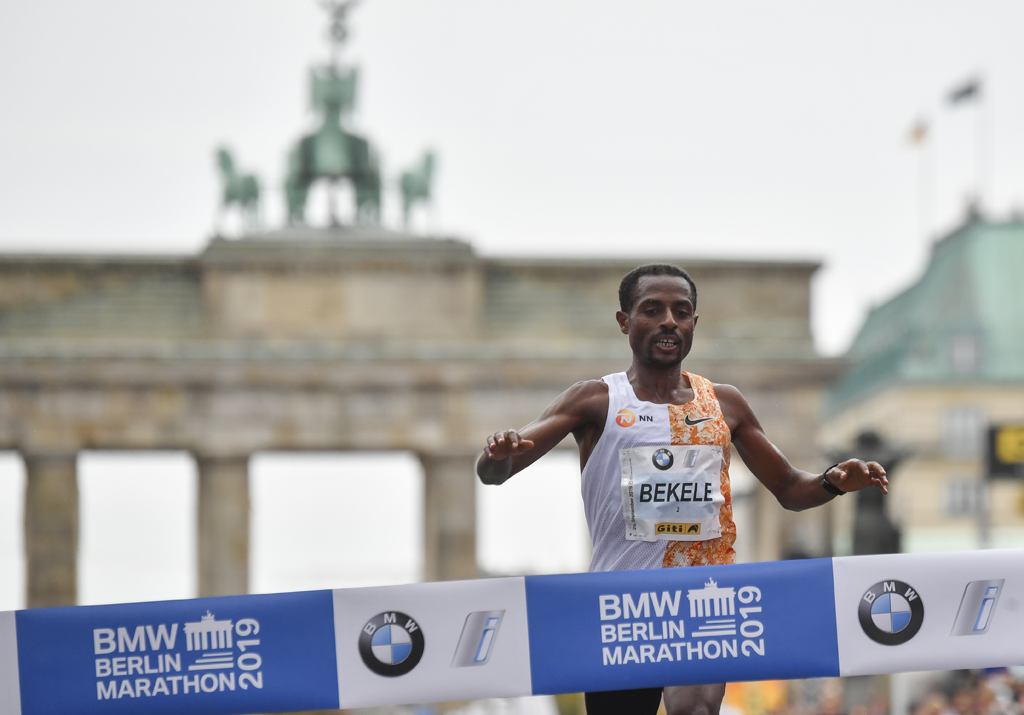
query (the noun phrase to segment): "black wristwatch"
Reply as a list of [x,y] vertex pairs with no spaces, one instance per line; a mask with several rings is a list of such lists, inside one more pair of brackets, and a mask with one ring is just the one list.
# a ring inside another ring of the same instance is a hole
[[846,492],[840,489],[829,482],[826,477],[828,471],[840,464],[836,463],[828,468],[822,473],[821,482],[823,488],[829,493],[836,496],[841,496],[846,494]]

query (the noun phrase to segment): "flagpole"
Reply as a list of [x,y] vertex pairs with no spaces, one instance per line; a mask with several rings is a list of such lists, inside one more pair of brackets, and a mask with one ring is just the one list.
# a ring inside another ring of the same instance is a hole
[[979,214],[983,213],[986,207],[986,201],[990,168],[989,164],[988,147],[989,142],[987,102],[983,91],[979,91],[976,109],[976,135],[975,140],[976,144],[977,206]]
[[918,234],[927,240],[930,236],[932,176],[930,170],[930,157],[928,136],[930,130],[928,121],[921,116],[913,125],[908,135],[909,142],[917,154],[917,212]]
[[932,190],[934,182],[934,176],[931,170],[932,158],[931,143],[927,143],[918,149],[919,155],[919,233],[924,239],[927,244],[931,237],[931,223],[933,208],[932,203]]
[[969,78],[966,82],[952,90],[948,95],[948,103],[953,106],[968,102],[973,102],[975,113],[975,193],[972,210],[980,213],[984,205],[988,175],[988,148],[987,115],[983,107],[983,80],[979,74]]

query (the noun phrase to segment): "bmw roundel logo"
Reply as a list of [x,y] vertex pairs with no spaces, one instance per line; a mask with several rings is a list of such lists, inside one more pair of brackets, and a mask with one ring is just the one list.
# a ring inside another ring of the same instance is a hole
[[673,465],[674,461],[673,454],[667,449],[662,448],[654,452],[652,459],[654,466],[660,470],[667,470]]
[[924,615],[924,607],[920,595],[907,583],[895,579],[876,583],[867,590],[860,599],[858,610],[859,621],[866,635],[876,642],[885,645],[899,645],[907,642],[915,636],[923,623]]
[[359,637],[358,648],[363,661],[368,668],[379,675],[390,677],[400,676],[409,672],[419,663],[424,651],[424,636],[419,626],[409,615],[396,611],[378,613],[363,626]]

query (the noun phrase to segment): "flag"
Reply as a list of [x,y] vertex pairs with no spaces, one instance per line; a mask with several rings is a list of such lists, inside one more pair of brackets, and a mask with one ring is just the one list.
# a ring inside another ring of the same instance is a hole
[[927,138],[929,130],[928,124],[923,118],[919,118],[913,125],[908,133],[908,140],[912,145],[917,146],[923,143]]
[[949,103],[954,105],[969,101],[980,99],[982,86],[982,82],[980,78],[975,77],[966,81],[961,85],[955,88],[949,93],[948,98]]

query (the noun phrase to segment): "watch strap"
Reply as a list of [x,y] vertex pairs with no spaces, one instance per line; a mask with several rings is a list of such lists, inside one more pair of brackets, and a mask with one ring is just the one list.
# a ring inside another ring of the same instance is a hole
[[827,480],[826,475],[832,468],[836,467],[840,463],[836,463],[828,468],[822,473],[821,480],[822,486],[826,492],[836,496],[841,496],[847,493],[835,486]]

